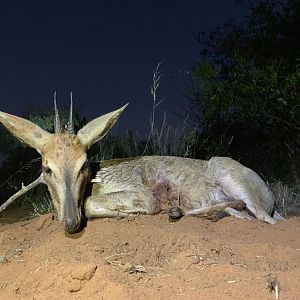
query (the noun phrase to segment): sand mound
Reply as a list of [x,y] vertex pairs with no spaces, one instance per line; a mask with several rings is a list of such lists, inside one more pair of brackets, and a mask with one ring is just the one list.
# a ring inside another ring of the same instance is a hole
[[131,220],[98,219],[90,222],[82,233],[71,236],[65,236],[62,224],[52,220],[49,214],[33,220],[0,226],[0,299],[223,299],[275,299],[275,288],[279,285],[279,299],[300,299],[300,218],[293,218],[272,226],[258,221],[244,221],[230,217],[215,223],[197,218],[185,218],[175,223],[170,223],[166,215],[148,216],[139,216]]

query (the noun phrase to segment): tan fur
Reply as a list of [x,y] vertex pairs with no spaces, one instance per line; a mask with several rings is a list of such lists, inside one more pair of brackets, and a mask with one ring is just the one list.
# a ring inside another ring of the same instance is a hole
[[[88,217],[96,217],[123,216],[136,213],[155,214],[167,207],[176,206],[180,207],[188,214],[193,214],[194,210],[211,207],[228,201],[241,200],[245,203],[250,212],[259,219],[272,224],[276,221],[270,216],[274,208],[274,197],[263,181],[256,173],[230,158],[222,157],[214,157],[207,161],[176,157],[158,156],[146,156],[127,161],[118,163],[100,170],[93,181],[94,182],[93,195],[85,201],[85,212]],[[238,212],[230,210],[230,214],[240,217]]]
[[[90,172],[88,168],[85,170],[81,170],[82,167],[87,159],[85,148],[78,139],[76,135],[71,135],[67,133],[60,134],[56,134],[50,135],[41,150],[43,169],[50,168],[51,170],[51,174],[44,173],[44,179],[50,192],[52,200],[58,214],[58,219],[63,222],[65,214],[65,202],[61,200],[65,198],[64,194],[66,191],[66,184],[65,179],[66,171],[68,171],[70,178],[71,190],[73,199],[83,199],[84,189],[80,187],[87,185],[86,184],[90,179]],[[80,208],[81,202],[77,201],[77,213],[76,218],[79,222],[81,217]]]

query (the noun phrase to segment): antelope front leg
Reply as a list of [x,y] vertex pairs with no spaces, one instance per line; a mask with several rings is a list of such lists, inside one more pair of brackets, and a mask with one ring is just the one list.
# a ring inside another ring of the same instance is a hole
[[116,192],[104,194],[99,195],[91,196],[86,200],[84,208],[85,208],[85,214],[87,218],[115,218],[113,217],[124,218],[138,214],[151,214],[156,213],[151,210],[151,204],[149,208],[149,201],[145,201],[144,197],[142,202],[141,199],[136,193],[126,192]]

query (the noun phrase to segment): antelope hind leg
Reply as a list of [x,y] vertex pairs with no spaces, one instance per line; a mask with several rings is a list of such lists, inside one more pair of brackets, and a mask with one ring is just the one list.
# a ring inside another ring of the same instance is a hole
[[224,212],[228,213],[227,214],[236,218],[242,219],[246,219],[251,220],[255,219],[255,218],[251,216],[245,211],[239,211],[233,208],[229,207],[228,207],[224,209]]
[[227,216],[233,216],[239,218],[252,219],[245,211],[246,205],[243,201],[239,200],[235,200],[237,201],[230,201],[218,204],[211,207],[204,207],[200,208],[192,209],[189,210],[184,213],[185,216],[194,216],[203,218],[211,220],[215,222]]
[[274,196],[262,179],[252,170],[243,166],[240,163],[229,158],[215,157],[209,161],[209,168],[215,176],[215,178],[230,199],[238,199],[243,201],[246,205],[248,210],[258,219],[266,222],[270,224],[275,224],[276,220],[270,216],[274,209]]

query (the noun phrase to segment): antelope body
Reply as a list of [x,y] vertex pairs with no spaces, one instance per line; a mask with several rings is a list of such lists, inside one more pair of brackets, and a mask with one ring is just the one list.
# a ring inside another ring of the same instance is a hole
[[[85,186],[91,179],[91,173],[87,159],[86,151],[97,141],[106,135],[127,105],[117,110],[95,119],[87,124],[74,135],[72,121],[72,110],[70,110],[70,118],[67,130],[63,131],[61,129],[55,100],[55,133],[51,134],[28,120],[0,111],[0,122],[14,135],[19,139],[37,150],[42,155],[42,182],[47,184],[59,220],[64,222],[66,232],[73,233],[77,231],[80,225],[82,217],[82,209],[88,218],[101,217],[125,217],[135,214],[155,214],[169,207],[180,207],[186,215],[194,215],[213,207],[230,201],[239,200],[244,202],[248,211],[260,220],[273,224],[276,222],[271,216],[274,211],[274,199],[273,195],[261,178],[252,170],[229,158],[223,157],[214,157],[207,161],[176,157],[158,156],[148,156],[133,158],[102,168],[92,180],[93,184],[92,195],[84,199]],[[227,207],[226,212],[237,217],[250,218],[248,214]]]

